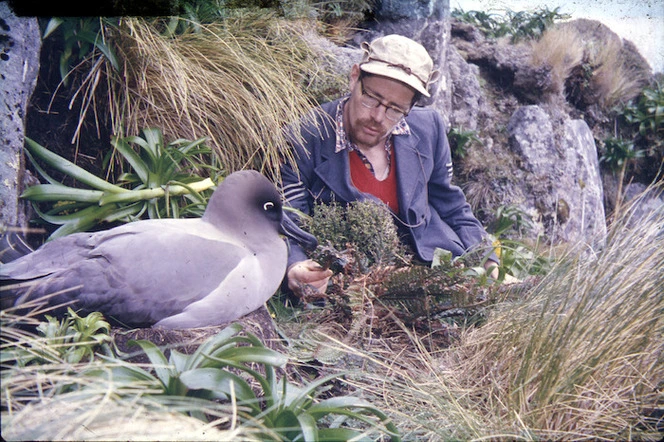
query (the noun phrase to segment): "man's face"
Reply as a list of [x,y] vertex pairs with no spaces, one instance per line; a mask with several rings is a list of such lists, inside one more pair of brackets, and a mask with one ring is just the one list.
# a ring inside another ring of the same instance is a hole
[[[378,145],[382,146],[384,141],[399,121],[392,121],[386,117],[386,105],[394,109],[398,109],[406,113],[410,110],[415,93],[410,87],[398,81],[381,76],[367,75],[360,81],[360,68],[356,65],[352,67],[350,79],[351,95],[344,110],[345,119],[344,123],[349,137],[360,149],[367,149]],[[374,108],[368,108],[362,104],[363,87],[366,94],[380,100],[381,104]]]

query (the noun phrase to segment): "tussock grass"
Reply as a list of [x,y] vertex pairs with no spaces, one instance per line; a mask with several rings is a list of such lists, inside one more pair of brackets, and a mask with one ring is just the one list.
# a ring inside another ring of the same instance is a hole
[[597,95],[600,106],[606,110],[616,105],[626,103],[636,97],[648,82],[646,75],[640,70],[628,66],[623,59],[622,51],[623,47],[622,41],[617,39],[608,39],[595,47],[591,46],[587,48],[589,63],[593,68],[593,73],[591,81],[593,89]]
[[[52,397],[44,397],[16,410],[10,410],[2,416],[3,437],[7,440],[139,440],[143,441],[162,440],[257,440],[251,437],[251,432],[239,428],[223,431],[192,417],[176,412],[178,403],[167,404],[149,400],[141,396],[148,391],[136,385],[134,391],[113,383],[102,385],[88,378],[82,379],[89,381],[85,391],[59,394]],[[73,385],[82,383],[81,378],[70,375],[49,373],[54,382]],[[198,409],[207,413],[222,416],[222,420],[229,422],[232,411],[220,409]],[[45,377],[44,373],[31,373],[24,369],[24,375],[28,381]],[[180,404],[180,408],[191,409],[195,401],[189,400],[187,404]],[[178,398],[170,398],[175,402]]]
[[348,378],[348,382],[370,395],[375,404],[388,409],[405,438],[444,439],[573,439],[613,440],[622,439],[659,440],[662,422],[657,423],[654,412],[662,410],[662,386],[664,382],[664,215],[664,208],[644,219],[633,219],[631,208],[612,223],[604,249],[592,256],[585,250],[569,250],[552,271],[518,300],[511,299],[499,304],[481,327],[467,329],[453,348],[436,350],[424,348],[425,339],[404,330],[411,338],[411,346],[396,354],[346,349],[364,357],[368,364]]
[[552,83],[552,92],[556,94],[561,94],[564,90],[565,81],[570,75],[573,69],[581,64],[583,60],[583,46],[577,31],[570,27],[551,27],[546,30],[538,40],[532,40],[531,43],[533,64],[537,66],[546,64],[551,67]]
[[223,21],[197,27],[182,34],[168,36],[159,31],[158,23],[136,18],[123,18],[113,37],[123,67],[121,75],[114,75],[112,89],[116,95],[109,100],[113,104],[114,130],[120,135],[135,135],[144,127],[160,127],[167,137],[195,139],[208,136],[208,145],[216,151],[222,165],[230,172],[245,168],[254,168],[276,176],[285,142],[283,127],[296,121],[311,109],[313,102],[305,91],[307,84],[319,76],[329,75],[317,70],[317,60],[326,54],[316,54],[308,46],[303,36],[307,28],[304,22],[287,21],[270,14],[247,13],[229,17]]
[[547,29],[538,40],[531,42],[533,64],[537,66],[546,65],[550,67],[552,79],[552,92],[556,94],[563,92],[574,95],[573,100],[585,105],[597,104],[601,108],[607,110],[618,104],[627,102],[637,96],[648,81],[647,74],[630,64],[626,58],[624,45],[620,38],[608,35],[601,40],[591,36],[581,34],[577,28],[566,23]]

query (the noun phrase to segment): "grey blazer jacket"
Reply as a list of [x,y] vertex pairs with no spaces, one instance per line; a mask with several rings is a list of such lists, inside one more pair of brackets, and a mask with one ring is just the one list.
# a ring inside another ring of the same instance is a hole
[[[411,131],[411,135],[395,135],[393,157],[396,164],[399,211],[396,222],[410,235],[411,245],[421,260],[432,261],[434,248],[445,249],[458,256],[481,243],[487,233],[473,214],[460,188],[451,184],[452,172],[452,160],[444,123],[437,111],[415,107],[406,118]],[[318,122],[303,125],[300,131],[305,143],[292,142],[297,169],[286,163],[282,168],[283,191],[287,204],[307,214],[311,214],[315,202],[329,203],[333,201],[346,203],[375,197],[361,192],[352,185],[347,151],[335,153],[336,138],[334,117],[340,99],[323,105],[313,117]],[[296,244],[291,244],[289,255],[289,264],[306,259],[304,252]]]

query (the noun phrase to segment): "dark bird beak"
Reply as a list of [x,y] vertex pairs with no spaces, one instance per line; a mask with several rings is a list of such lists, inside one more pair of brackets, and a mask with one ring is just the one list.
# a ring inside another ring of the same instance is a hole
[[317,238],[303,230],[284,213],[280,227],[280,233],[295,241],[308,251],[312,251],[317,248],[318,243]]

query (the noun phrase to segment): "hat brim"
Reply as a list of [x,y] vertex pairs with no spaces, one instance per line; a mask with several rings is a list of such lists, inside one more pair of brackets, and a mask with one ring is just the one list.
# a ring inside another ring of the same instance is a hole
[[393,67],[381,62],[369,61],[360,65],[360,69],[365,72],[376,75],[379,75],[399,81],[409,86],[424,96],[428,98],[430,94],[419,79],[413,75],[407,73],[402,69],[398,67]]

